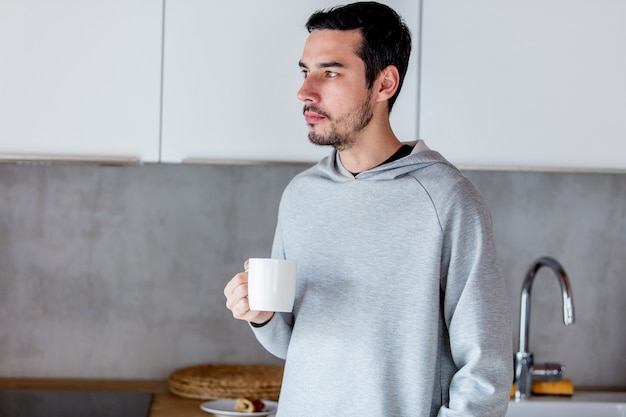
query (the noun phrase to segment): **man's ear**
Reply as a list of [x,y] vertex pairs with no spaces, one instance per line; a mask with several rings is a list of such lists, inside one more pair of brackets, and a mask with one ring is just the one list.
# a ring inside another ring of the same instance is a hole
[[390,65],[384,69],[379,76],[380,83],[378,93],[378,101],[384,101],[389,99],[395,94],[399,87],[400,77],[398,69],[394,65]]

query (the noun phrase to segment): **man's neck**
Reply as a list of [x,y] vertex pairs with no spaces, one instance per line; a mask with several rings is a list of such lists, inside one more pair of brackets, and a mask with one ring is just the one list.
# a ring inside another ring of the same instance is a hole
[[402,145],[388,125],[383,128],[375,130],[370,129],[359,137],[353,146],[345,150],[339,151],[339,156],[343,166],[351,172],[356,173],[365,171],[379,165],[395,153]]

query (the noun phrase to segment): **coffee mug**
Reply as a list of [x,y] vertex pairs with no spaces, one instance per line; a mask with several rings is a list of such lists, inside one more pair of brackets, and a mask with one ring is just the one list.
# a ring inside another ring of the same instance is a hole
[[250,309],[257,311],[291,312],[293,308],[296,286],[296,279],[297,265],[295,261],[289,260],[262,258],[252,258],[248,260],[248,300]]

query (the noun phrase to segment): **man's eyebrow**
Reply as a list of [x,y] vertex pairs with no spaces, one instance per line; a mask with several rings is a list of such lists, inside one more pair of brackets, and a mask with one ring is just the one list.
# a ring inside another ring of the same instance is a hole
[[[334,61],[329,61],[331,62],[322,62],[316,65],[317,68],[343,68],[344,66],[342,63]],[[308,69],[307,65],[301,61],[299,61],[299,67]]]

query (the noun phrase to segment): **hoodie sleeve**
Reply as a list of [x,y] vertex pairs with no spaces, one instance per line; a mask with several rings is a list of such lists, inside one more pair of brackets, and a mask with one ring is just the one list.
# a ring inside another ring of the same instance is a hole
[[285,313],[276,313],[272,319],[265,325],[261,327],[256,327],[250,326],[259,342],[268,352],[281,359],[286,359],[289,343],[291,336],[292,327],[290,323],[290,318],[291,314]]
[[488,207],[482,196],[466,178],[454,185],[455,190],[442,205],[445,211],[442,217],[445,239],[442,260],[442,284],[444,320],[448,328],[450,352],[456,368],[450,384],[448,405],[441,408],[440,416],[464,415],[481,416],[505,416],[512,382],[512,338],[510,306],[503,279],[497,264],[491,217]]
[[[265,325],[260,327],[250,326],[259,342],[267,351],[281,359],[285,359],[290,341],[293,327],[293,313],[275,313],[271,320]],[[271,257],[275,259],[285,259],[280,223],[280,211],[279,213],[279,219],[275,234]]]

